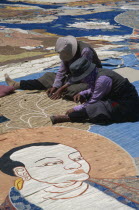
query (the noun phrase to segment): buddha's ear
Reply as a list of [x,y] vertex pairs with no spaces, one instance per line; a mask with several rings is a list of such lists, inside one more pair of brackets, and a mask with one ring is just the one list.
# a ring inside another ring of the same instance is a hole
[[15,167],[13,170],[15,174],[17,177],[21,177],[24,181],[27,181],[31,179],[31,178],[27,171],[25,167],[21,166],[19,167]]

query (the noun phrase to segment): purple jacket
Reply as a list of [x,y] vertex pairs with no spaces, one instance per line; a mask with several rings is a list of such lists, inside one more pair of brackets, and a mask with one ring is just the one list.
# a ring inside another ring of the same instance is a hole
[[106,76],[101,76],[96,80],[95,81],[95,76],[97,73],[97,68],[82,81],[86,83],[89,85],[89,89],[82,91],[79,94],[86,98],[86,97],[88,98],[89,96],[89,100],[86,102],[80,105],[75,106],[74,109],[75,111],[79,111],[86,107],[90,104],[94,103],[100,100],[105,96],[111,91],[112,83],[112,79],[110,77]]

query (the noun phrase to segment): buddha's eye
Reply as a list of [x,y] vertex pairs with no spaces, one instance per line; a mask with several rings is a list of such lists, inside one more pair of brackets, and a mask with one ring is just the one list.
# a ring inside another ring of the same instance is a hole
[[36,166],[38,167],[51,166],[61,164],[63,164],[63,161],[57,161],[53,162],[49,162],[42,164],[44,165]]
[[61,164],[64,162],[61,161],[57,161],[53,162],[49,162],[44,164],[44,166],[49,166]]
[[83,160],[83,157],[79,156],[81,157],[74,158],[73,161],[78,161]]

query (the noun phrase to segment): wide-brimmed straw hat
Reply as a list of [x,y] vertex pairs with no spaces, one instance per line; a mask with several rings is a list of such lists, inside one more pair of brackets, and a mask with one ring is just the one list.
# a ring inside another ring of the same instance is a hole
[[55,48],[55,51],[59,53],[60,55],[60,59],[64,61],[70,61],[75,55],[77,51],[77,41],[75,37],[73,36],[69,36],[71,35],[64,37],[59,37],[57,40]]
[[82,57],[81,57],[71,64],[69,68],[70,68],[71,76],[71,81],[73,82],[77,82],[83,79],[87,76],[95,69],[96,65],[93,63],[87,60],[86,58]]

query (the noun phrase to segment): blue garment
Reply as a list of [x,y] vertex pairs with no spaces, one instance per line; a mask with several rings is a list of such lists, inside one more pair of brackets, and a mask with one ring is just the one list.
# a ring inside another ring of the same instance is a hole
[[13,206],[18,209],[23,210],[41,210],[43,209],[31,203],[25,199],[15,187],[12,187],[10,190],[9,196],[11,200]]

